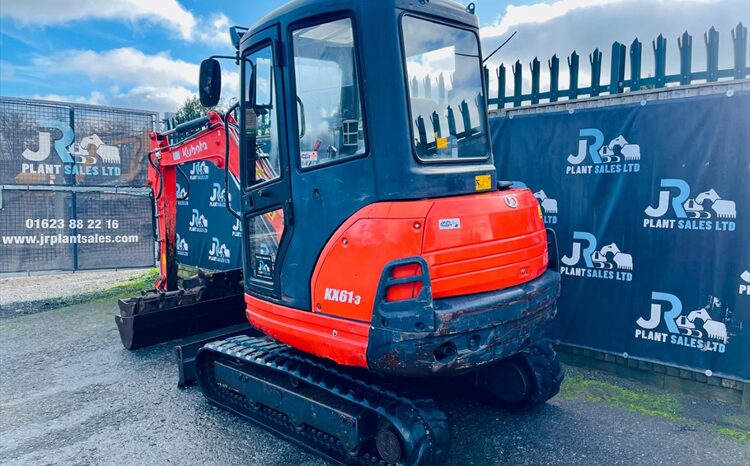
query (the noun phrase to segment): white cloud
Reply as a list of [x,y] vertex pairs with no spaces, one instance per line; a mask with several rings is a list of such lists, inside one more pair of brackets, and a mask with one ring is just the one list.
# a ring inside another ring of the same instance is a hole
[[[86,50],[64,50],[51,55],[35,57],[32,61],[33,68],[45,70],[47,76],[59,75],[69,77],[87,78],[100,89],[89,96],[65,96],[54,94],[42,97],[52,100],[103,104],[160,111],[174,111],[190,96],[196,94],[199,69],[198,65],[174,58],[165,53],[149,55],[132,48],[120,48],[101,52]],[[227,100],[238,95],[239,83],[239,73],[235,68],[233,63],[226,62],[222,73],[223,97]]]
[[104,105],[107,101],[106,97],[100,91],[92,91],[89,96],[81,96],[53,94],[40,95],[36,94],[31,97],[32,99],[36,99],[61,102],[69,102],[94,105]]
[[182,86],[156,87],[152,86],[136,86],[127,91],[113,95],[108,101],[109,105],[132,108],[161,111],[159,112],[169,111],[174,112],[189,97],[194,95],[195,91]]
[[[643,42],[642,76],[652,75],[654,63],[651,41],[662,32],[667,39],[667,73],[676,73],[679,69],[679,52],[676,38],[686,30],[693,35],[693,70],[705,69],[705,48],[702,34],[714,25],[720,33],[720,67],[725,68],[733,66],[730,30],[739,22],[747,23],[750,12],[750,2],[742,0],[560,0],[552,3],[543,2],[522,6],[508,5],[505,15],[492,24],[481,29],[484,54],[490,54],[510,32],[517,31],[517,35],[489,61],[492,70],[502,62],[506,65],[507,96],[511,94],[513,78],[510,67],[518,58],[523,66],[524,93],[530,92],[530,75],[529,64],[535,56],[541,60],[542,80],[542,91],[548,90],[549,78],[547,59],[556,53],[560,60],[560,89],[567,89],[568,79],[566,57],[575,50],[580,54],[579,86],[590,85],[589,54],[596,48],[603,52],[602,83],[608,83],[612,43],[616,41],[629,45],[636,37]],[[491,96],[496,94],[497,78],[491,79]],[[629,56],[626,63],[626,79],[629,79]]]
[[176,0],[21,0],[4,0],[0,11],[0,15],[13,18],[21,24],[51,25],[65,23],[71,21],[85,19],[122,19],[131,21],[145,20],[157,26],[165,25],[179,34],[183,39],[192,40],[197,21],[191,12],[186,9]]
[[571,11],[582,8],[589,8],[593,6],[602,6],[611,3],[615,3],[623,0],[558,0],[560,1],[550,3],[542,2],[534,4],[524,5],[515,5],[511,4],[506,7],[505,14],[495,24],[482,28],[482,36],[488,38],[501,35],[506,33],[513,27],[526,24],[543,23],[562,16]]
[[148,55],[139,50],[127,47],[98,52],[91,50],[65,50],[49,55],[35,57],[32,62],[37,68],[45,70],[48,75],[60,74],[86,76],[95,81],[103,81],[109,85],[116,84],[132,84],[146,86],[195,85],[197,81],[199,68],[196,64],[173,58],[167,53]]
[[196,36],[198,40],[209,45],[233,47],[229,33],[229,28],[232,24],[229,18],[223,13],[219,13],[211,16],[209,19],[200,22],[206,26],[198,26]]

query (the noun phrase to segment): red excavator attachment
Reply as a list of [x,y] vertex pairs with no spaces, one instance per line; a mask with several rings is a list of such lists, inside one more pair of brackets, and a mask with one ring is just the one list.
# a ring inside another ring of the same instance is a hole
[[[226,271],[199,271],[198,275],[184,280],[178,280],[176,254],[175,229],[177,206],[176,173],[180,165],[207,160],[238,178],[239,167],[237,135],[233,127],[235,122],[231,114],[226,116],[226,126],[220,113],[210,112],[207,116],[179,125],[174,129],[165,133],[152,132],[150,136],[149,169],[148,182],[153,191],[157,214],[158,238],[160,257],[160,276],[153,289],[144,292],[142,296],[119,300],[120,313],[115,318],[123,345],[131,350],[179,338],[183,338],[239,324],[244,331],[249,329],[244,312],[242,269]],[[193,133],[182,141],[170,144],[170,135]],[[225,127],[229,129],[229,134],[225,134]]]

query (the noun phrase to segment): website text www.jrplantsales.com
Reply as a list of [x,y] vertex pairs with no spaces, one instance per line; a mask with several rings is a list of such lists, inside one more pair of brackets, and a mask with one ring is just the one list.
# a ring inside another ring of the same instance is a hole
[[85,234],[65,235],[61,234],[51,235],[42,234],[36,235],[12,235],[0,236],[1,241],[3,245],[11,245],[15,244],[22,245],[36,245],[43,246],[47,245],[52,246],[59,244],[96,244],[119,243],[137,243],[141,238],[137,235],[106,235],[98,234]]

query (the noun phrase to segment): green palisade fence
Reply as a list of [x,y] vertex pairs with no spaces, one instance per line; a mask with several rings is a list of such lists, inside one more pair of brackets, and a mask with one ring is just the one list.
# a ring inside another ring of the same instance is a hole
[[[604,94],[615,95],[630,91],[665,87],[671,84],[686,85],[699,82],[713,82],[730,79],[743,79],[750,76],[750,68],[747,63],[748,29],[740,23],[731,31],[734,62],[734,68],[719,69],[719,32],[713,27],[703,35],[706,49],[706,69],[702,71],[692,71],[693,37],[686,31],[677,40],[680,64],[678,74],[667,75],[667,40],[661,33],[652,43],[654,58],[654,76],[642,77],[643,44],[636,38],[630,45],[629,54],[626,45],[616,42],[612,44],[610,60],[610,84],[601,84],[603,53],[597,48],[588,56],[591,72],[591,81],[588,87],[579,87],[580,55],[575,51],[567,58],[569,81],[567,89],[560,89],[560,59],[554,54],[547,62],[550,75],[549,91],[540,92],[540,59],[534,58],[530,64],[531,88],[529,93],[523,93],[523,66],[518,60],[512,65],[513,89],[512,95],[506,95],[506,66],[502,63],[496,70],[497,92],[487,100],[490,108],[502,109],[509,105],[520,107],[525,103],[556,102],[561,99],[573,100],[583,97],[594,97]],[[491,75],[489,68],[485,68],[485,83],[489,86]],[[630,64],[629,79],[625,79],[626,69],[626,59],[628,55]]]

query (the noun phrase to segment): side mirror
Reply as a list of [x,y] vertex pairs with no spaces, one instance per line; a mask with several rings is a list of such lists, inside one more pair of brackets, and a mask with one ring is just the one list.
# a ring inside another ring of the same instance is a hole
[[212,58],[210,58],[202,61],[200,68],[199,81],[199,96],[202,107],[213,107],[217,105],[219,101],[221,93],[221,68],[219,62]]

